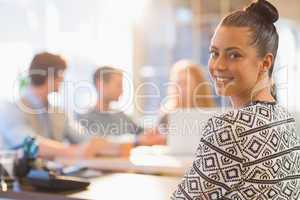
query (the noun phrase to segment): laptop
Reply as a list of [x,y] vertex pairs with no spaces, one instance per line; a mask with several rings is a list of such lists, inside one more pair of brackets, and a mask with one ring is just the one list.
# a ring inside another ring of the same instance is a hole
[[208,119],[214,115],[219,113],[224,112],[230,108],[194,108],[192,109],[180,109],[174,112],[169,115],[169,125],[167,138],[168,154],[179,156],[194,156],[201,139],[202,135],[202,130],[206,124]]

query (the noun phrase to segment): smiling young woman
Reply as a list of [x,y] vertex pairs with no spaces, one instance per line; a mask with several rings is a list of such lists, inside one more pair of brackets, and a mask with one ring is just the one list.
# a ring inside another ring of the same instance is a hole
[[209,119],[203,131],[203,137],[200,142],[193,165],[187,173],[178,188],[173,194],[172,199],[197,199],[201,200],[232,199],[240,200],[257,199],[271,199],[294,200],[300,199],[300,142],[296,134],[295,121],[285,108],[278,105],[271,91],[271,79],[278,46],[278,34],[274,24],[279,18],[277,10],[273,5],[264,0],[257,0],[243,10],[239,10],[229,14],[219,24],[211,41],[210,51],[209,70],[214,83],[217,94],[223,96],[228,96],[231,100],[234,109],[223,114],[217,115]]

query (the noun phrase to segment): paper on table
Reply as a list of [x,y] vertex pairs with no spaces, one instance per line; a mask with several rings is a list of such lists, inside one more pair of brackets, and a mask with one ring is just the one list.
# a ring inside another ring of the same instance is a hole
[[156,174],[167,175],[180,176],[184,175],[185,171],[191,166],[193,158],[191,157],[180,157],[164,155],[162,148],[160,151],[158,147],[138,147],[132,151],[129,159],[125,158],[101,158],[80,160],[78,159],[67,159],[65,158],[57,159],[57,161],[64,165],[71,165],[78,164],[94,169],[109,171],[120,172],[132,172],[137,173]]

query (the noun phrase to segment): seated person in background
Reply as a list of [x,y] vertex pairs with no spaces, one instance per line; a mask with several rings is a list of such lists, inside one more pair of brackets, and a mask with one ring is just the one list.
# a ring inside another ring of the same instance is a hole
[[158,124],[158,128],[161,133],[167,132],[169,121],[169,113],[173,112],[177,109],[194,108],[199,107],[204,108],[208,108],[215,107],[215,104],[212,95],[210,84],[210,82],[205,79],[205,75],[201,67],[195,64],[188,60],[180,60],[174,64],[171,70],[168,91],[167,90],[168,95],[163,105],[161,112],[163,113],[161,118]]
[[97,69],[93,76],[93,82],[97,92],[98,97],[95,107],[91,109],[86,113],[79,115],[77,115],[79,123],[87,129],[90,133],[90,135],[99,135],[104,137],[109,136],[116,136],[128,133],[137,135],[143,131],[143,128],[140,127],[131,119],[124,113],[118,110],[114,110],[110,108],[111,103],[120,99],[118,98],[122,95],[123,89],[123,78],[122,71],[118,69],[111,67],[105,66]]
[[[0,134],[6,149],[12,149],[20,145],[27,136],[31,136],[36,137],[39,144],[39,155],[42,157],[52,158],[58,156],[78,157],[93,156],[100,153],[102,148],[106,148],[110,145],[102,139],[96,138],[85,140],[85,133],[80,132],[80,126],[71,126],[71,125],[66,116],[61,110],[49,106],[48,101],[48,94],[52,92],[57,92],[63,80],[63,74],[67,66],[65,61],[58,55],[47,53],[41,53],[34,56],[29,69],[30,84],[19,101],[12,104],[2,105],[0,115]],[[67,141],[70,143],[77,143],[81,142],[82,144],[67,145],[62,142]]]
[[77,119],[80,125],[84,127],[90,135],[97,136],[107,137],[108,136],[119,136],[123,134],[132,134],[136,135],[136,139],[135,144],[141,145],[145,145],[160,144],[160,139],[151,134],[143,134],[144,132],[143,128],[140,127],[131,119],[124,113],[118,110],[113,110],[110,108],[111,102],[118,101],[123,91],[123,76],[122,71],[112,67],[107,66],[103,66],[96,70],[93,76],[93,82],[97,91],[98,97],[96,106],[86,113],[84,114],[77,115]]
[[224,18],[217,27],[211,41],[209,67],[210,74],[215,84],[215,88],[218,95],[230,97],[234,109],[221,114],[216,115],[208,120],[206,126],[203,130],[203,137],[200,142],[195,159],[191,167],[187,172],[171,199],[189,200],[193,199],[212,200],[223,199],[256,200],[260,199],[269,200],[273,199],[290,200],[298,200],[300,196],[300,140],[295,127],[295,120],[286,109],[278,105],[271,91],[271,81],[275,58],[277,53],[279,37],[274,23],[278,20],[278,13],[276,7],[264,0],[258,0],[243,10],[239,10],[231,13]]

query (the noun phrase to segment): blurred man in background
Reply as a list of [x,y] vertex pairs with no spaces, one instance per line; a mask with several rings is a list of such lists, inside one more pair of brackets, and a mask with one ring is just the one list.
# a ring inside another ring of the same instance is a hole
[[95,135],[105,137],[111,137],[120,136],[126,134],[133,134],[135,137],[134,145],[145,145],[164,144],[164,140],[161,136],[147,132],[145,132],[143,128],[137,125],[131,118],[121,111],[117,110],[111,109],[111,103],[119,100],[119,99],[123,92],[123,75],[122,71],[113,67],[107,66],[103,66],[96,70],[93,76],[93,82],[96,89],[98,97],[97,102],[95,107],[88,112],[77,116],[79,123],[83,126],[90,135]]
[[0,113],[1,117],[0,124],[0,135],[6,148],[13,149],[20,145],[26,137],[31,136],[36,138],[39,144],[39,155],[43,157],[90,157],[104,152],[112,146],[103,139],[97,138],[88,138],[79,126],[74,126],[76,123],[71,123],[63,111],[57,108],[49,106],[48,95],[53,92],[57,92],[64,78],[64,73],[67,67],[65,60],[61,56],[45,52],[34,56],[29,69],[29,73],[30,83],[24,94],[17,103],[3,106]]

